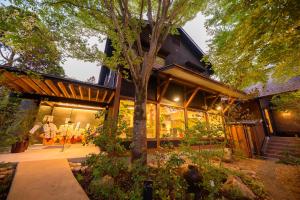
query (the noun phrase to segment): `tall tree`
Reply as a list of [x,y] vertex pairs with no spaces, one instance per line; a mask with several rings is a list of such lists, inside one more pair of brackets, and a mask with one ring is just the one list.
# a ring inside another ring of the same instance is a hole
[[213,64],[215,73],[221,80],[239,88],[243,88],[257,82],[264,82],[268,79],[268,75],[273,75],[271,77],[280,81],[285,81],[294,76],[300,75],[300,4],[298,0],[261,0],[257,1],[253,0],[210,0],[205,12],[208,20],[206,25],[213,37],[210,43],[210,50],[209,52],[210,60]]
[[[155,1],[151,0],[103,0],[95,1],[83,0],[79,1],[75,0],[58,0],[50,1],[44,0],[34,4],[39,8],[41,14],[45,16],[49,22],[56,25],[59,24],[64,27],[64,31],[68,29],[67,33],[69,37],[64,37],[72,41],[71,36],[75,36],[78,38],[84,35],[89,37],[94,36],[98,37],[102,34],[110,38],[114,49],[113,56],[105,59],[106,63],[112,67],[121,66],[129,69],[135,88],[134,124],[133,133],[132,160],[141,159],[145,164],[147,159],[146,126],[146,115],[147,87],[155,59],[157,54],[168,34],[175,33],[177,28],[183,25],[194,17],[204,6],[204,1],[198,0],[159,0]],[[96,60],[101,59],[101,56],[94,45],[90,52],[85,50],[86,45],[76,44],[79,48],[69,48],[76,56],[81,56],[88,60],[88,55]],[[147,28],[149,31],[149,43],[148,47],[142,46],[141,32]],[[80,48],[87,52],[80,53]],[[71,47],[71,45],[66,46]]]
[[2,6],[0,8],[0,66],[13,67],[41,72],[50,74],[63,75],[64,71],[62,67],[60,67],[61,53],[58,49],[55,36],[42,22],[34,13],[12,6]]

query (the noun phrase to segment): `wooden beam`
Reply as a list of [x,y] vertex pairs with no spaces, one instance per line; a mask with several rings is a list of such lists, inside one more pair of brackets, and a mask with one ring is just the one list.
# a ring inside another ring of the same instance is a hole
[[158,98],[158,102],[161,102],[162,98],[166,92],[170,82],[172,79],[170,78],[169,77],[166,83],[165,83],[163,88]]
[[48,87],[42,80],[38,79],[32,79],[46,94],[50,96],[54,96],[55,95]]
[[41,94],[47,94],[43,91],[30,79],[28,77],[22,76],[21,79],[23,81],[33,89],[36,93]]
[[68,85],[71,92],[73,98],[77,98],[76,92],[74,88],[73,84],[70,84]]
[[107,91],[106,89],[102,98],[101,102],[105,102],[104,101],[107,95]]
[[95,100],[98,101],[99,93],[99,88],[97,91]]
[[80,97],[83,101],[84,98],[83,89],[81,86],[78,86],[78,88],[80,93]]
[[89,86],[88,91],[88,98],[90,102],[91,100],[91,88]]
[[192,94],[188,100],[184,105],[185,108],[187,108],[190,104],[196,95],[197,93],[200,89],[198,86],[197,88],[195,88]]
[[120,94],[121,90],[122,78],[120,73],[118,70],[116,80],[116,85],[115,83],[116,87],[115,92],[113,92],[109,99],[108,103],[110,104],[111,101],[114,96],[113,103],[110,105],[112,106],[112,110],[111,115],[113,120],[117,121],[118,117],[119,110],[120,104]]
[[219,96],[218,94],[212,102],[211,105],[210,105],[208,110],[212,109],[212,108],[219,98],[220,94]]
[[55,95],[61,97],[62,95],[58,89],[54,84],[52,81],[53,80],[48,79],[46,80],[45,81],[46,85],[50,88]]
[[25,92],[30,93],[34,92],[33,91],[33,89],[27,85],[27,84],[22,81],[21,80],[20,78],[15,76],[12,73],[6,72],[3,73],[4,77],[5,77],[12,83],[16,84],[18,87],[22,88]]
[[66,89],[65,85],[61,82],[59,82],[57,83],[61,91],[63,92],[64,96],[70,98],[70,96]]
[[235,101],[235,99],[231,99],[231,100],[227,106],[223,111],[223,113],[225,113]]
[[[21,92],[19,91],[23,92],[24,90],[24,89],[20,87],[12,81],[6,77],[4,77],[3,72],[4,71],[0,72],[1,74],[0,73],[0,85],[4,85],[8,87],[13,90],[17,91]],[[2,75],[4,78],[1,77]]]
[[112,92],[111,96],[109,98],[108,103],[110,103],[115,94],[115,92]]

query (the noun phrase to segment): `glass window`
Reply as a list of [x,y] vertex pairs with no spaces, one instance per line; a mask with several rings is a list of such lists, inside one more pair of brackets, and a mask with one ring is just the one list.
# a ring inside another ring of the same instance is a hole
[[172,107],[166,106],[161,106],[160,115],[160,132],[161,138],[165,137],[166,138],[181,138],[183,137],[185,125],[184,120],[184,110],[179,108]]
[[206,122],[205,113],[200,111],[193,111],[189,110],[187,111],[188,115],[188,127],[191,128],[197,125],[199,125],[199,123],[201,123],[204,129],[205,127],[206,129]]
[[223,119],[221,115],[215,114],[208,114],[209,126],[211,131],[212,130],[214,133],[214,135],[218,136],[222,136],[223,138],[224,134]]
[[[127,126],[128,130],[126,131],[127,133],[128,134],[124,133],[119,137],[124,138],[131,137],[133,129],[134,108],[134,102],[129,100],[121,100],[120,103],[119,116],[121,115],[123,121],[127,122]],[[156,136],[156,106],[155,104],[147,103],[146,108],[146,114],[147,120],[146,124],[147,128],[147,138],[155,138]]]
[[134,102],[129,100],[122,100],[120,101],[119,116],[119,120],[120,120],[124,123],[125,121],[126,125],[126,131],[119,136],[122,138],[130,138],[132,135],[133,129],[133,125],[134,107]]
[[147,138],[156,138],[156,106],[155,104],[151,104],[149,103],[146,108],[147,110]]
[[[43,134],[45,138],[53,140],[53,143],[58,142],[61,138],[61,136],[67,136],[71,143],[74,142],[81,142],[87,130],[90,130],[93,134],[99,125],[103,124],[104,116],[96,119],[96,114],[99,112],[100,108],[73,104],[72,104],[50,102],[46,103],[54,106],[44,105],[43,102],[39,109],[36,120],[36,127],[35,135]],[[50,129],[51,135],[48,134]]]

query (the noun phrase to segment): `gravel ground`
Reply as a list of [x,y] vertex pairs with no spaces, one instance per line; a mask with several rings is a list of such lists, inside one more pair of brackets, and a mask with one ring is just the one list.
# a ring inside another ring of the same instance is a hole
[[257,176],[263,183],[265,187],[266,192],[268,192],[271,198],[275,200],[300,200],[300,166],[294,166],[276,163],[275,161],[266,160],[250,159],[243,159],[230,164],[225,164],[229,167],[238,167],[242,169],[255,171]]

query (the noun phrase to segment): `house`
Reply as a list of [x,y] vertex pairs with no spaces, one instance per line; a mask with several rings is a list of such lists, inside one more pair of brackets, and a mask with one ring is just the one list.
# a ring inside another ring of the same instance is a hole
[[[185,129],[192,126],[195,120],[203,122],[208,130],[217,127],[220,131],[219,137],[225,139],[225,131],[224,114],[235,101],[246,101],[250,98],[246,93],[239,91],[211,78],[213,72],[210,65],[202,61],[204,54],[183,29],[179,28],[179,35],[169,35],[165,41],[159,53],[149,81],[147,105],[147,128],[148,148],[155,148],[168,141],[178,144],[183,136]],[[50,122],[57,127],[58,135],[62,134],[72,136],[73,142],[80,138],[87,129],[95,129],[97,122],[95,115],[100,109],[107,109],[115,118],[120,110],[127,110],[126,119],[129,127],[133,127],[134,90],[133,83],[128,79],[123,78],[115,72],[102,65],[98,84],[87,83],[75,80],[42,74],[40,79],[28,76],[25,72],[10,68],[0,68],[0,72],[5,79],[1,82],[16,91],[20,92],[22,97],[27,100],[27,104],[34,104],[38,109],[36,116],[36,122],[43,124]],[[108,56],[112,54],[113,49],[109,40],[106,45],[105,52]],[[147,46],[146,38],[142,44]],[[120,137],[126,138],[125,134]]]

